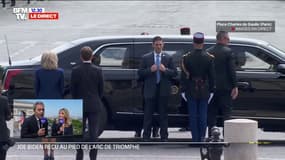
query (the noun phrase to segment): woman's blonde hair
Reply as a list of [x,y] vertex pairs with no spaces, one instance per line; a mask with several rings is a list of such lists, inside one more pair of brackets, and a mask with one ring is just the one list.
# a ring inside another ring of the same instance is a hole
[[48,52],[44,52],[42,55],[41,60],[41,64],[44,69],[53,70],[53,69],[57,69],[58,67],[58,58],[56,54],[50,51],[46,51]]
[[66,108],[61,108],[59,111],[59,113],[62,112],[64,113],[64,123],[68,125],[68,126],[71,125],[71,120],[69,112]]

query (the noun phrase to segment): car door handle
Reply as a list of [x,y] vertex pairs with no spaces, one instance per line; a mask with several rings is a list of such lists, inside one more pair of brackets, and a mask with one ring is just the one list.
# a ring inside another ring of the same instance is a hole
[[249,88],[250,86],[249,82],[239,82],[237,83],[239,88]]
[[250,82],[237,82],[238,88],[241,90],[253,92],[255,90],[252,86]]

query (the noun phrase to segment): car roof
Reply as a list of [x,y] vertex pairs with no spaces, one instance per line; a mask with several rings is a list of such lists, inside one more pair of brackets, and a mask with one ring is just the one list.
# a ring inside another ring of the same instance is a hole
[[[143,42],[148,41],[146,42],[151,42],[152,38],[157,35],[130,35],[126,36],[105,36],[91,37],[78,39],[71,42],[72,44],[76,45],[91,41],[109,41],[128,40],[132,40],[136,42]],[[240,44],[255,45],[267,46],[270,44],[269,43],[264,41],[250,38],[244,38],[234,37],[230,37],[230,43]],[[158,35],[160,36],[165,40],[163,41],[168,42],[172,41],[177,42],[181,41],[184,42],[188,42],[186,41],[192,42],[192,35]],[[205,36],[205,43],[214,43],[217,41],[216,40],[215,36]]]

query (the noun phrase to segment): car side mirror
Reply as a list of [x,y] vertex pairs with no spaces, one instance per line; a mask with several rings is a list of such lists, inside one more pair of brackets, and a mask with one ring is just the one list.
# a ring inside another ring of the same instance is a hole
[[277,67],[277,71],[281,73],[285,74],[285,64],[279,64]]
[[101,61],[101,56],[99,55],[94,55],[92,59],[92,63],[98,66],[100,65]]

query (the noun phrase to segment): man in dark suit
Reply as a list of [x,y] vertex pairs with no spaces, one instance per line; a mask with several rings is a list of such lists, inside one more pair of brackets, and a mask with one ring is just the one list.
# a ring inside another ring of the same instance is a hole
[[167,141],[168,137],[168,117],[167,110],[168,98],[170,94],[170,88],[171,84],[170,80],[178,74],[172,60],[171,56],[167,55],[166,53],[162,51],[164,44],[162,38],[156,35],[153,39],[152,45],[155,51],[148,53],[142,57],[142,62],[140,68],[138,72],[139,76],[144,80],[144,88],[143,95],[145,99],[144,118],[143,129],[144,127],[143,138],[144,141],[149,141],[151,132],[152,121],[152,117],[155,109],[157,107],[159,112],[160,120],[159,119],[160,127],[160,135],[162,141]]
[[[208,112],[208,132],[213,126],[217,125],[216,116],[220,113],[224,120],[229,119],[231,114],[232,100],[236,99],[238,95],[238,92],[236,76],[234,59],[234,55],[232,51],[228,46],[229,41],[229,37],[228,33],[224,31],[218,32],[216,37],[217,41],[216,45],[208,49],[207,51],[214,56],[215,73],[216,79],[216,90],[214,94],[213,100],[211,101],[210,106]],[[211,133],[209,132],[209,137]]]
[[[21,134],[21,138],[31,138],[46,137],[44,136],[48,135],[48,120],[44,117],[44,113],[45,109],[44,103],[39,101],[40,102],[35,102],[33,106],[34,114],[26,119],[25,119],[23,124],[22,125]],[[49,158],[48,154],[48,150],[45,148],[43,149],[44,153],[44,160],[48,160]],[[46,141],[47,140],[43,138],[42,141]]]
[[44,103],[42,102],[36,102],[35,101],[33,111],[34,109],[34,115],[31,116],[24,120],[21,131],[21,138],[32,138],[43,137],[47,135],[48,133],[48,122],[46,118],[44,118]]
[[[0,132],[0,158],[1,160],[5,160],[6,158],[6,156],[7,150],[3,147],[8,144],[7,143],[9,139],[9,129],[7,127],[6,121],[10,120],[11,118],[11,113],[10,109],[8,105],[8,99],[5,97],[1,95],[0,96]],[[1,82],[0,80],[0,94],[1,92]]]
[[[73,69],[71,75],[71,92],[74,99],[83,99],[83,131],[85,131],[87,118],[88,119],[88,123],[89,141],[95,142],[99,134],[99,129],[100,113],[102,113],[102,109],[103,105],[102,104],[101,99],[103,95],[103,89],[104,85],[102,72],[101,68],[98,67],[91,63],[93,50],[90,47],[86,46],[80,50],[80,56],[83,63]],[[89,155],[91,160],[96,160],[97,154],[97,150],[91,149]],[[76,156],[76,160],[83,160],[83,149],[78,149]]]

